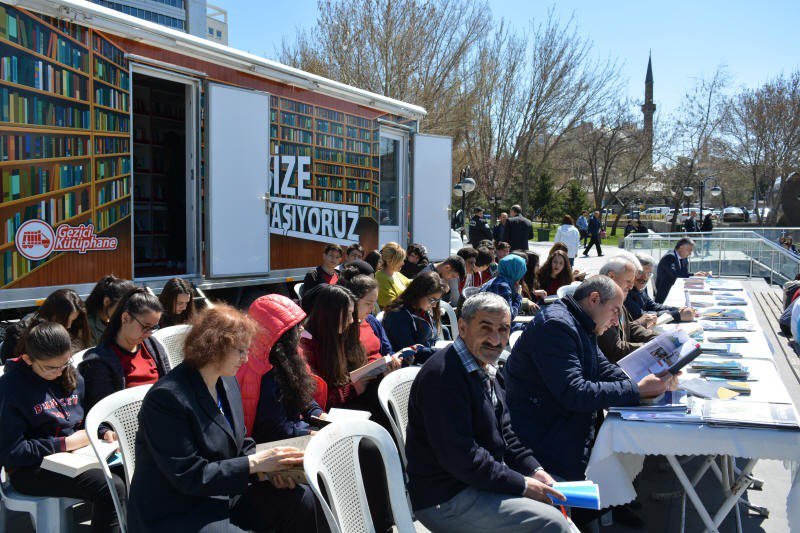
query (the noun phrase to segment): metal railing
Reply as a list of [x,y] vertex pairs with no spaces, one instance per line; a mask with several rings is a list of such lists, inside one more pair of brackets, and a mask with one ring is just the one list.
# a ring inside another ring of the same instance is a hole
[[800,273],[800,256],[779,245],[777,241],[783,231],[795,229],[799,235],[800,231],[793,228],[758,228],[758,231],[748,230],[721,229],[708,233],[634,233],[625,238],[625,249],[634,252],[644,252],[654,257],[657,262],[665,253],[672,250],[679,239],[689,235],[696,243],[693,253],[689,258],[690,271],[711,271],[714,275],[755,278],[764,278],[769,284],[782,284],[787,281],[792,280]]

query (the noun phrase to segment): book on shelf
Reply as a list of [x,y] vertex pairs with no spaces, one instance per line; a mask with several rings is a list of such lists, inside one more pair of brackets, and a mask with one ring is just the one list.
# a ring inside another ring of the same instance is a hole
[[634,382],[638,382],[649,374],[664,375],[668,373],[675,374],[700,354],[699,344],[691,338],[682,329],[677,329],[671,332],[663,333],[632,352],[618,362],[619,366]]
[[351,382],[355,382],[367,377],[377,376],[385,372],[391,361],[391,356],[382,356],[363,366],[350,372],[349,374]]
[[53,164],[46,166],[31,166],[19,168],[13,168],[7,167],[2,170],[2,178],[0,182],[0,201],[7,202],[47,193],[57,190],[76,186],[81,184],[88,183],[88,175],[84,164]]
[[0,80],[26,86],[57,95],[84,101],[87,97],[87,78],[44,61],[26,57],[18,51],[0,43]]
[[87,49],[52,30],[42,21],[24,14],[10,6],[6,6],[0,13],[0,37],[78,70],[86,72],[88,68],[89,53]]
[[0,161],[7,161],[79,157],[89,157],[89,137],[81,135],[56,135],[31,133],[23,134],[6,134],[0,135]]
[[73,103],[34,93],[28,94],[22,89],[7,87],[0,87],[0,121],[11,123],[82,129],[90,129],[90,116],[88,104]]
[[[101,467],[96,454],[91,446],[86,446],[70,452],[62,452],[50,455],[44,457],[41,464],[41,468],[72,478],[76,477],[89,470]],[[103,442],[97,443],[99,455],[107,461],[117,451],[119,446],[117,442]]]

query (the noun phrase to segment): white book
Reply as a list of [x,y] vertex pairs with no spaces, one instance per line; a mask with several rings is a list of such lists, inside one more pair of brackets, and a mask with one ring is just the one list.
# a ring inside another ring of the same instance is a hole
[[358,381],[366,377],[373,376],[377,376],[385,372],[387,367],[391,361],[391,356],[383,356],[349,373],[351,381],[354,382]]
[[[94,451],[91,446],[86,446],[70,452],[61,452],[44,457],[41,464],[41,468],[48,470],[73,478],[93,468],[100,468],[101,466]],[[98,447],[101,455],[107,460],[112,454],[118,450],[118,442],[99,442]]]
[[331,408],[328,413],[325,420],[332,423],[337,422],[344,422],[348,420],[366,420],[371,417],[371,413],[368,411],[352,409],[336,408]]
[[[260,452],[279,447],[294,447],[304,452],[312,436],[307,435],[305,436],[291,438],[259,444],[256,445],[256,452]],[[287,477],[292,478],[296,483],[303,484],[308,484],[304,469],[302,465],[297,465],[275,473]],[[270,477],[266,474],[260,477],[263,481]]]

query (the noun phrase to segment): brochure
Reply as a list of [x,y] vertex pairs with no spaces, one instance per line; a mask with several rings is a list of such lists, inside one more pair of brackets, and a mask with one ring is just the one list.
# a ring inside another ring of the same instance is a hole
[[566,497],[566,501],[558,500],[550,496],[554,504],[570,507],[576,507],[596,510],[600,510],[599,486],[588,479],[587,481],[560,482],[556,482],[551,486],[560,492]]
[[725,387],[726,381],[709,381],[702,379],[695,378],[687,380],[681,382],[679,386],[688,393],[701,398],[727,400],[731,399],[739,395],[738,392]]
[[391,356],[383,356],[359,368],[354,370],[349,373],[351,381],[355,382],[366,377],[377,376],[385,372],[387,367],[391,360]]
[[702,407],[703,420],[710,424],[737,427],[764,427],[778,429],[800,430],[800,425],[798,425],[797,416],[791,404],[782,404],[755,402],[728,402],[717,400],[706,400]]
[[698,313],[699,318],[706,320],[746,320],[744,310],[735,308],[717,307],[704,309]]
[[713,320],[700,320],[699,322],[702,328],[706,331],[720,331],[743,332],[755,331],[755,327],[750,323],[743,321]]
[[[61,452],[43,457],[41,468],[69,477],[73,478],[93,468],[101,468],[93,448],[89,445],[70,452]],[[103,442],[98,443],[99,453],[107,460],[117,451],[119,446],[117,442]],[[110,463],[111,464],[118,458],[114,457]]]
[[620,360],[618,364],[635,383],[649,374],[662,375],[668,372],[675,374],[682,368],[700,354],[699,344],[692,340],[684,330],[678,329],[658,336]]

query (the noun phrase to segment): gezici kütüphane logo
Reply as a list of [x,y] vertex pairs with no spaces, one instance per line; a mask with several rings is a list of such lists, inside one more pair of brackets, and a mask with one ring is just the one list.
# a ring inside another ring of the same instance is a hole
[[43,260],[54,252],[77,252],[82,254],[91,251],[111,251],[117,249],[118,241],[117,237],[103,237],[96,234],[93,224],[73,226],[66,224],[59,225],[56,230],[46,221],[39,219],[33,219],[25,222],[17,229],[15,236],[15,244],[19,253],[27,259],[35,261]]

